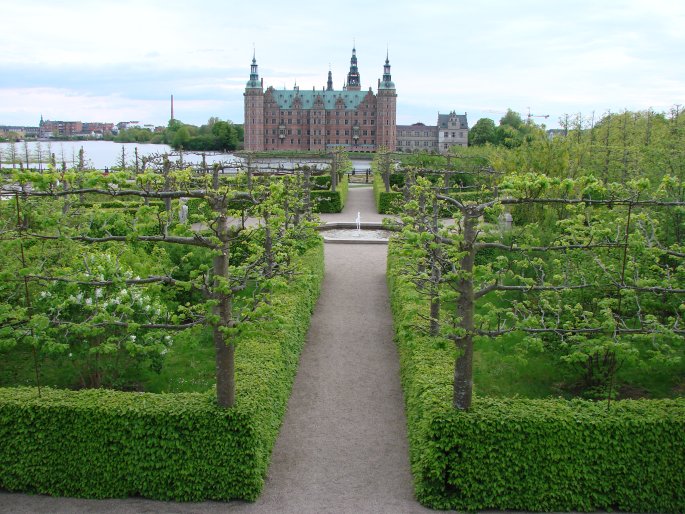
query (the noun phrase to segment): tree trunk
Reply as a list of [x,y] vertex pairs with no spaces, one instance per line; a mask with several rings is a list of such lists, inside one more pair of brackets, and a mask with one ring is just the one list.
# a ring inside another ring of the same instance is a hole
[[[440,293],[440,285],[442,281],[442,271],[440,265],[440,246],[434,243],[429,250],[430,254],[431,271],[430,302],[430,332],[431,336],[438,336],[440,327],[440,308],[441,304]],[[431,222],[431,230],[436,237],[438,235],[439,207],[436,196],[433,196],[433,214]]]
[[476,237],[475,226],[477,214],[465,209],[463,218],[464,230],[464,239],[461,250],[466,252],[460,263],[463,275],[458,284],[459,298],[457,302],[458,315],[461,319],[460,327],[464,332],[463,336],[456,339],[455,343],[460,353],[455,362],[454,377],[453,404],[456,409],[467,410],[471,407],[473,384],[473,352],[474,302],[473,270],[475,257],[474,242]]
[[331,191],[336,192],[338,181],[338,154],[334,151],[331,166]]
[[312,216],[311,193],[312,186],[311,183],[311,172],[308,166],[305,166],[303,173],[304,175],[304,205],[305,219],[311,222]]
[[214,314],[219,318],[213,328],[213,336],[216,358],[216,382],[217,400],[220,407],[227,408],[232,407],[235,402],[234,356],[235,347],[231,342],[226,340],[226,335],[222,332],[221,327],[229,327],[233,326],[231,297],[223,290],[224,286],[221,279],[228,280],[228,272],[230,251],[228,229],[228,221],[225,215],[219,215],[218,220],[218,235],[221,241],[221,254],[214,256],[214,286],[216,298],[219,302],[214,308]]
[[247,188],[250,193],[253,189],[253,161],[252,154],[248,153],[246,157],[246,161],[247,183]]

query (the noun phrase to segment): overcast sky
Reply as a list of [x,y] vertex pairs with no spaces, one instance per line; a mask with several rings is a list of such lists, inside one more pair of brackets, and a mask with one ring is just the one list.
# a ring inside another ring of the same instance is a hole
[[36,125],[42,113],[44,119],[118,122],[132,120],[164,126],[169,118],[171,93],[175,99],[175,117],[187,123],[202,124],[211,116],[243,123],[243,93],[254,49],[265,86],[308,89],[324,87],[330,65],[336,90],[341,88],[348,71],[352,45],[356,44],[362,88],[376,87],[388,49],[398,95],[397,122],[435,124],[438,112],[468,113],[469,125],[486,116],[498,120],[507,109],[551,117],[534,119],[555,128],[564,114],[600,115],[607,111],[653,109],[663,112],[685,100],[685,3],[681,0],[545,0],[463,0],[301,1],[125,0],[22,0],[3,3],[0,13],[0,125]]

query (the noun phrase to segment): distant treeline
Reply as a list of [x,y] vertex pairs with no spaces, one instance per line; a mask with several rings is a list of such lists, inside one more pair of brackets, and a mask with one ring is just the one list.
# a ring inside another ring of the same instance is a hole
[[199,127],[192,125],[186,124],[178,120],[171,120],[163,132],[155,132],[145,128],[132,128],[120,131],[118,135],[112,137],[112,140],[117,142],[162,143],[170,145],[176,150],[181,149],[192,151],[232,151],[237,149],[242,145],[244,135],[243,126],[234,124],[230,121],[223,121],[213,116],[207,123]]

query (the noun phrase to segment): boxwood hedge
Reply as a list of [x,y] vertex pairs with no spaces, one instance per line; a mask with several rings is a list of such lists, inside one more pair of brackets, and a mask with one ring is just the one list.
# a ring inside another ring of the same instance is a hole
[[263,324],[240,335],[236,347],[236,407],[226,410],[217,408],[214,393],[155,394],[92,390],[74,391],[43,389],[40,398],[35,388],[0,388],[0,488],[12,491],[25,491],[51,495],[100,498],[137,495],[154,499],[187,501],[240,499],[255,500],[261,491],[270,456],[284,413],[312,312],[323,275],[323,248],[319,244],[304,255],[304,272],[273,297],[273,323]]
[[375,173],[373,179],[373,190],[375,198],[377,210],[379,214],[397,214],[401,212],[401,207],[403,200],[403,193],[395,191],[387,192],[386,193],[382,177],[377,173]]
[[[315,190],[311,192],[312,202],[314,211],[320,213],[337,213],[342,212],[348,195],[349,180],[347,174],[345,174],[336,188],[335,192],[328,190]],[[329,186],[330,186],[330,177],[327,177]]]
[[685,399],[619,401],[611,405],[579,400],[550,399],[544,400],[475,398],[470,412],[460,412],[451,407],[454,352],[415,332],[419,323],[419,295],[397,272],[400,257],[391,244],[388,262],[388,277],[407,413],[411,462],[417,500],[431,508],[473,511],[488,509],[535,511],[570,511],[619,510],[637,512],[685,512]]

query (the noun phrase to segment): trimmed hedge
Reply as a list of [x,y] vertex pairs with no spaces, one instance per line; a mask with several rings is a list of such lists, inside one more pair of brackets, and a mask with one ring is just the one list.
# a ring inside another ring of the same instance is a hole
[[471,511],[484,510],[565,511],[619,510],[638,512],[685,512],[685,399],[621,401],[613,403],[608,411],[606,403],[558,399],[540,400],[475,398],[470,412],[460,412],[451,407],[454,352],[415,332],[425,301],[397,272],[401,257],[391,243],[388,260],[388,278],[407,414],[411,461],[416,497],[423,504],[433,508]]
[[226,410],[217,408],[214,393],[155,394],[92,390],[74,391],[43,389],[40,399],[35,388],[0,388],[0,488],[61,496],[98,498],[140,496],[162,500],[192,501],[242,499],[252,501],[257,498],[262,488],[271,453],[285,410],[314,305],[317,299],[323,274],[323,245],[319,244],[303,256],[304,272],[274,295],[272,315],[276,322],[261,325],[240,335],[236,347],[236,407]]
[[401,211],[401,207],[404,200],[403,193],[394,191],[386,192],[382,177],[378,173],[374,173],[373,182],[373,190],[376,202],[377,210],[379,214],[399,214]]
[[[311,192],[311,196],[314,212],[323,213],[337,213],[342,212],[348,195],[349,180],[346,174],[345,174],[338,185],[335,192],[329,190],[327,191],[320,191],[315,190]],[[328,180],[330,185],[330,176]]]

